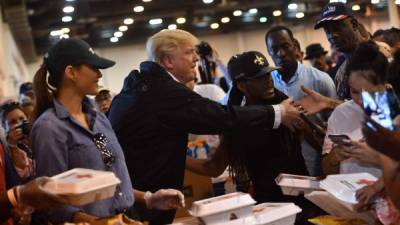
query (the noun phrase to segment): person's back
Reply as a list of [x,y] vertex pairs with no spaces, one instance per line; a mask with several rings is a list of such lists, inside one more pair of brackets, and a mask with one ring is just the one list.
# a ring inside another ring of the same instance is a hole
[[[134,188],[153,191],[159,189],[160,187],[181,188],[186,154],[182,149],[187,147],[181,143],[187,142],[188,133],[174,128],[172,123],[168,125],[160,120],[162,113],[173,112],[180,102],[179,98],[186,98],[185,94],[191,91],[181,84],[176,82],[164,71],[157,64],[146,62],[141,65],[141,72],[133,72],[126,78],[123,90],[114,98],[109,113],[109,118],[117,135],[126,156],[128,169],[131,175],[135,176]],[[165,167],[166,162],[175,166]],[[192,96],[198,96],[193,91]],[[167,141],[169,140],[182,140],[180,141]]]

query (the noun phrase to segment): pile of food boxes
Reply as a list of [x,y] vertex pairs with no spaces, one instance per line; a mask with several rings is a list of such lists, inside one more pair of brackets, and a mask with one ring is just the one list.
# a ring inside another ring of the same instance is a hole
[[189,212],[193,216],[199,220],[201,224],[214,225],[240,225],[244,224],[255,225],[290,225],[294,224],[297,213],[301,212],[301,209],[293,203],[266,203],[255,205],[256,202],[253,199],[249,194],[238,192],[228,194],[216,197],[194,202]]

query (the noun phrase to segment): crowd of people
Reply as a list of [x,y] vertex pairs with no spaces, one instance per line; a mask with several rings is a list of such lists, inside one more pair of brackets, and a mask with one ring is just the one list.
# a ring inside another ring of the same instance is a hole
[[[2,106],[2,133],[0,137],[0,218],[1,224],[61,224],[67,222],[87,222],[122,213],[133,219],[132,225],[145,221],[153,225],[172,223],[177,208],[184,207],[183,182],[185,168],[196,173],[212,177],[218,176],[228,168],[237,183],[241,183],[241,191],[250,192],[257,202],[296,202],[304,211],[297,217],[296,224],[308,224],[307,218],[327,214],[303,198],[283,196],[274,179],[281,173],[315,176],[367,172],[378,178],[378,182],[357,191],[359,212],[374,209],[378,214],[381,209],[374,204],[377,198],[383,198],[394,213],[393,217],[379,220],[383,225],[400,223],[400,148],[400,133],[396,130],[400,125],[400,100],[400,29],[378,30],[372,36],[343,3],[330,3],[322,9],[321,18],[315,23],[315,30],[322,27],[332,48],[330,58],[319,42],[306,47],[305,54],[290,28],[281,25],[270,28],[265,34],[265,48],[276,66],[271,66],[266,57],[258,51],[248,51],[233,55],[225,67],[213,47],[184,30],[163,30],[150,37],[146,44],[148,59],[126,76],[121,92],[116,95],[109,90],[100,88],[98,83],[102,76],[101,70],[114,66],[115,62],[98,56],[86,42],[73,38],[61,40],[49,49],[32,81],[21,85],[18,101],[6,101]],[[103,171],[112,171],[121,181],[112,198],[79,207],[68,205],[62,197],[51,194],[43,189],[49,178],[74,168],[85,168]],[[384,92],[393,95],[394,105],[389,119],[394,123],[392,130],[367,116],[363,106],[363,92]],[[212,147],[205,157],[187,157],[188,146],[200,139]],[[330,137],[335,135],[347,139],[339,142]],[[310,61],[311,66],[303,65],[303,59]]]

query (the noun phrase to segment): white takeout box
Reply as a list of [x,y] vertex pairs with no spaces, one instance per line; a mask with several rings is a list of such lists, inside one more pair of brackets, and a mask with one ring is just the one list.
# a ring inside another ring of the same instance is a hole
[[355,173],[353,174],[345,174],[331,175],[327,176],[327,178],[320,182],[320,187],[328,192],[338,199],[342,201],[353,205],[358,203],[356,196],[356,192],[361,188],[377,181],[377,178],[372,175],[368,173]]
[[373,224],[375,217],[373,211],[369,211],[360,213],[355,211],[354,205],[340,200],[335,197],[326,191],[315,191],[305,195],[305,199],[306,198],[319,207],[331,215],[340,217],[344,218],[355,219],[361,219],[369,223]]
[[241,218],[244,218],[252,215],[252,206],[256,203],[249,194],[238,192],[234,192],[236,193],[232,193],[216,197],[194,202],[191,209],[189,211],[190,214],[200,219],[204,223],[209,225],[212,224],[216,224],[225,223],[229,221]]
[[83,205],[112,197],[115,193],[116,187],[120,182],[113,172],[91,170],[87,169],[76,168],[52,177],[51,176],[51,181],[44,186],[45,190],[57,195],[59,195],[66,199],[69,204],[74,205]]
[[296,217],[296,214],[302,211],[299,207],[292,203],[263,203],[253,207],[251,215],[247,217],[241,218],[235,220],[222,222],[217,225],[294,225]]
[[309,193],[316,190],[322,190],[319,185],[319,181],[316,177],[306,176],[295,175],[289,174],[285,174],[281,173],[275,180],[276,184],[280,186],[282,191],[284,195],[299,196],[297,195]]

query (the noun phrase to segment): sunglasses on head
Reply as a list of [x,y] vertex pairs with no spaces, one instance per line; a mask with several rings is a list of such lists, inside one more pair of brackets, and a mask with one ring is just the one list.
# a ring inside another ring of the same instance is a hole
[[100,152],[103,160],[103,163],[109,168],[112,166],[115,161],[115,157],[112,153],[108,148],[107,146],[108,140],[106,136],[102,133],[97,133],[93,136],[93,140],[97,148]]

